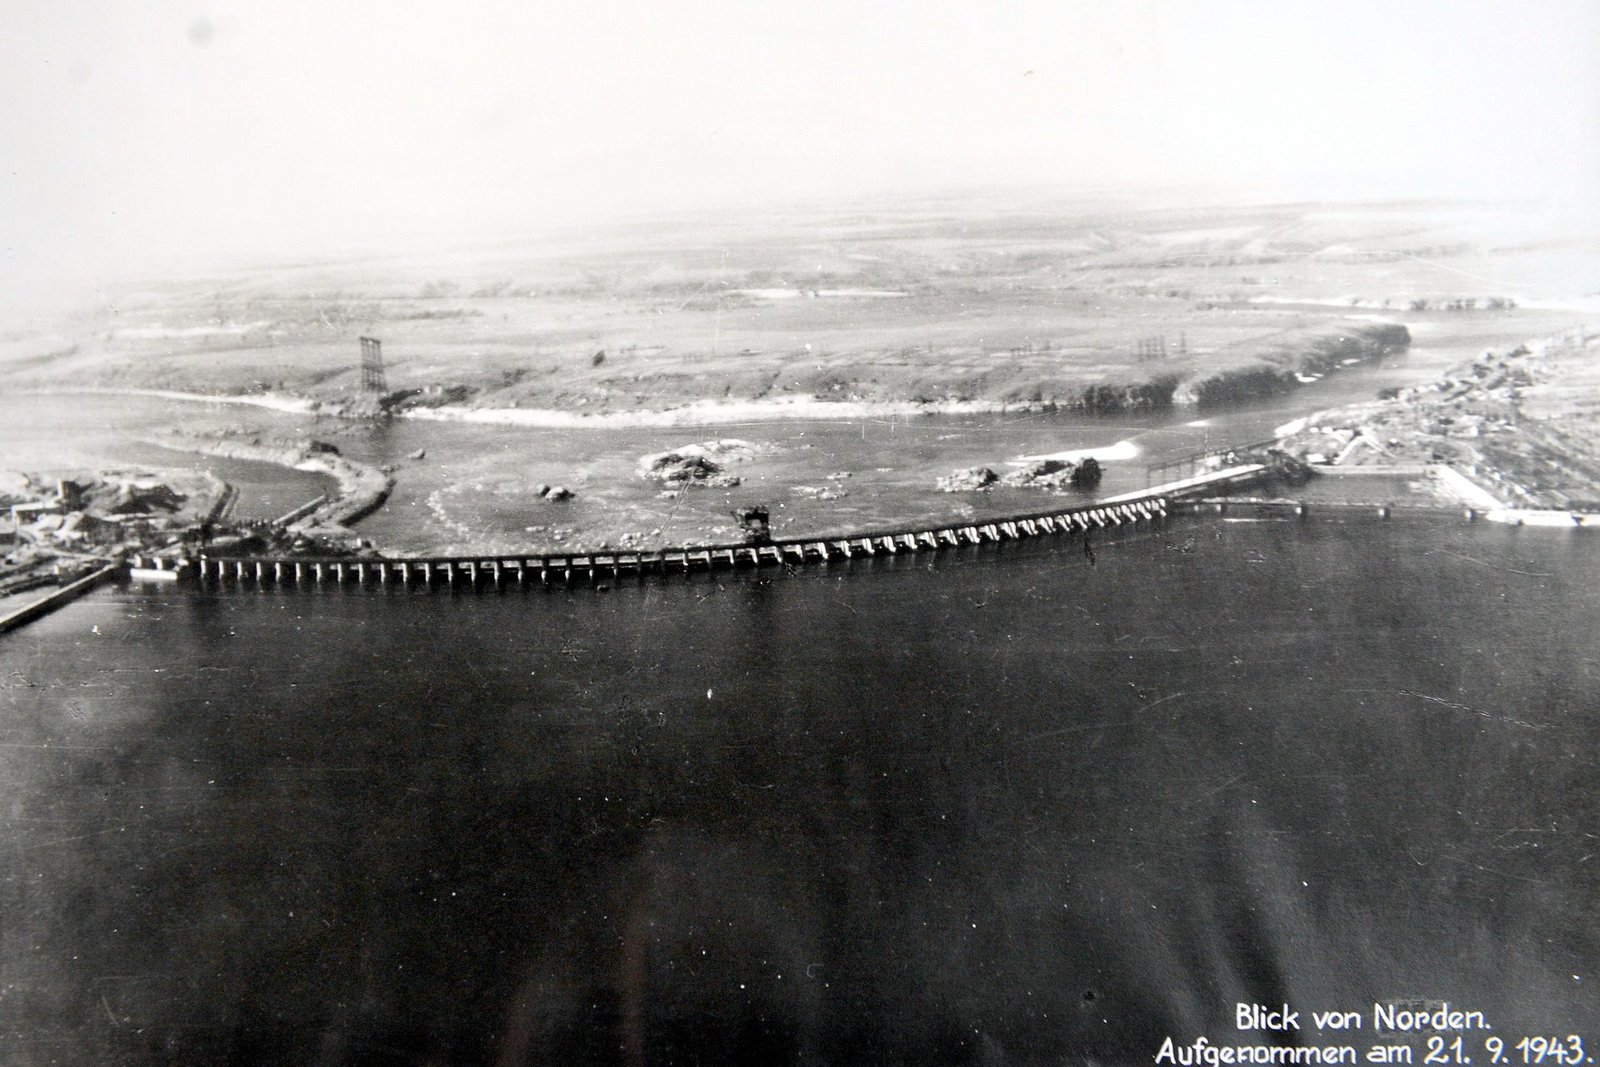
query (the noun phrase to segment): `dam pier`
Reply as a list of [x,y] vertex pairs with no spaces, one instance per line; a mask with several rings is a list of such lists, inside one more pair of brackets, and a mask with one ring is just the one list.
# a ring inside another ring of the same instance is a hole
[[[1086,533],[1101,529],[1154,523],[1166,517],[1172,499],[1163,492],[1144,492],[1122,499],[1068,509],[955,524],[906,529],[854,532],[847,535],[782,538],[761,541],[668,547],[651,550],[385,558],[307,558],[201,555],[188,559],[136,557],[130,563],[141,575],[170,572],[208,584],[233,586],[420,585],[470,589],[597,582],[629,576],[814,564],[861,558],[936,553],[966,546],[992,545],[1008,541]],[[1225,473],[1254,475],[1256,469]]]
[[[791,567],[857,559],[938,553],[956,549],[1156,523],[1175,513],[1224,514],[1236,507],[1305,518],[1312,508],[1303,500],[1228,500],[1228,492],[1259,483],[1275,473],[1268,464],[1248,462],[1211,470],[1176,481],[1074,507],[959,523],[825,535],[666,547],[650,550],[605,550],[575,553],[531,553],[393,557],[336,557],[199,555],[135,555],[124,562],[129,576],[138,580],[187,580],[227,587],[420,586],[470,590],[601,582],[629,576],[661,575],[767,567]],[[1378,518],[1388,520],[1394,509],[1387,503],[1375,505]],[[1472,522],[1479,513],[1468,507],[1465,519]],[[1333,505],[1339,511],[1354,505]]]

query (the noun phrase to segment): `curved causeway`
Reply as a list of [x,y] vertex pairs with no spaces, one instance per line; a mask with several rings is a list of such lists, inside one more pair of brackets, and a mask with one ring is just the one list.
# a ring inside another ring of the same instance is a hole
[[1085,532],[1101,528],[1153,522],[1165,517],[1173,500],[1201,495],[1211,489],[1254,482],[1269,472],[1264,464],[1245,464],[1083,506],[954,525],[859,532],[841,536],[779,538],[764,541],[669,547],[651,551],[614,551],[573,554],[511,554],[361,559],[200,555],[194,559],[136,556],[130,562],[131,571],[150,577],[195,577],[204,582],[277,585],[412,584],[497,588],[510,584],[592,581],[632,574],[668,573],[824,562],[832,560],[939,551],[963,546]]
[[1166,515],[1169,501],[1165,495],[1152,495],[1122,502],[966,524],[910,530],[854,533],[836,537],[783,538],[755,543],[670,547],[651,551],[359,559],[322,559],[271,557],[215,557],[203,554],[190,562],[135,556],[131,567],[139,572],[190,573],[202,581],[233,584],[319,585],[326,584],[438,584],[471,588],[537,583],[593,581],[626,575],[802,564],[852,558],[940,551],[956,547],[1071,533],[1158,520]]

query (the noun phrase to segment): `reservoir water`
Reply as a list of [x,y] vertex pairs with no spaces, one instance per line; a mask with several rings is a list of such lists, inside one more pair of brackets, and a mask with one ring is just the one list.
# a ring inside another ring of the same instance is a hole
[[301,1063],[1150,1062],[1163,1038],[1236,1043],[1235,1002],[1363,1011],[1376,1000],[1439,1001],[1483,1011],[1499,1034],[1597,1032],[1598,711],[1592,620],[1600,602],[1600,543],[1580,533],[1332,514],[1307,521],[1180,520],[1099,543],[1092,563],[1077,541],[1027,542],[937,557],[528,592],[107,590],[0,643],[0,800],[7,855],[0,896],[0,1063]]
[[[1483,1011],[1512,1056],[1519,1036],[1582,1034],[1600,1048],[1600,791],[1593,774],[1600,710],[1593,621],[1600,606],[1600,542],[1584,531],[1504,528],[1446,516],[1314,508],[1306,521],[1231,512],[1082,540],[1031,541],[922,557],[475,595],[440,590],[107,588],[0,640],[0,1064],[306,1063],[1150,1063],[1162,1043],[1409,1044],[1422,1062],[1426,1033],[1390,1038],[1373,1031],[1372,1004],[1395,1001]],[[898,507],[926,484],[901,473],[938,438],[971,437],[974,461],[1132,439],[1144,452],[1106,491],[1142,485],[1142,463],[1219,443],[1255,440],[1286,420],[1390,383],[1378,367],[1206,420],[1015,418],[787,426],[786,446],[887,457],[834,515]],[[166,402],[91,399],[70,413],[12,397],[0,403],[7,467],[198,462],[136,443],[192,409]],[[340,435],[341,449],[381,463],[425,447],[434,466],[402,474],[392,506],[361,526],[382,543],[449,535],[429,501],[491,468],[510,430],[400,423]],[[555,469],[626,470],[640,452],[731,431],[539,436]],[[1361,1012],[1360,1034],[1239,1032],[1236,1003]],[[321,489],[315,477],[249,464],[228,470],[258,514],[276,514]],[[524,516],[486,489],[443,510],[470,537],[516,539]]]

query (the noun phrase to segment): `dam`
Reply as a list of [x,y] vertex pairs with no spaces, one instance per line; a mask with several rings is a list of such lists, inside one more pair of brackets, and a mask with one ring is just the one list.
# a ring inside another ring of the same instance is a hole
[[[672,547],[646,551],[618,551],[565,554],[421,557],[393,559],[323,559],[198,556],[191,564],[195,576],[204,581],[277,584],[414,583],[468,586],[590,581],[627,575],[802,564],[907,553],[934,552],[955,547],[1069,533],[1157,520],[1166,514],[1167,500],[1155,498],[1055,514],[1045,514],[907,531],[853,533],[846,536],[780,539],[765,542]],[[134,560],[137,569],[164,571],[184,564],[158,558]]]
[[594,582],[626,576],[801,565],[831,561],[925,553],[1032,538],[1062,536],[1161,521],[1177,501],[1220,488],[1251,483],[1269,471],[1263,464],[1244,464],[1091,504],[964,523],[854,532],[845,535],[779,538],[760,541],[678,546],[647,550],[377,558],[326,558],[199,555],[191,559],[135,556],[130,569],[150,577],[170,572],[214,584],[302,586],[416,584],[471,589],[540,584]]

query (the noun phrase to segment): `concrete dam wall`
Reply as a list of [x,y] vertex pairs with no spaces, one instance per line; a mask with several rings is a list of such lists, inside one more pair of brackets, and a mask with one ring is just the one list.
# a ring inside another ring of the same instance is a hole
[[903,530],[858,532],[843,536],[774,539],[768,541],[673,547],[644,551],[611,551],[591,553],[336,559],[272,557],[215,557],[203,555],[191,560],[137,557],[130,563],[138,573],[173,572],[208,583],[280,585],[423,584],[472,589],[534,584],[593,582],[622,576],[807,564],[855,558],[938,552],[964,546],[1069,534],[1157,521],[1166,515],[1170,500],[1163,494],[1154,492],[1131,499],[1085,507],[954,525]]

